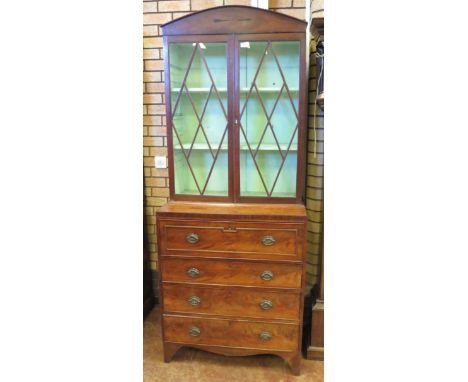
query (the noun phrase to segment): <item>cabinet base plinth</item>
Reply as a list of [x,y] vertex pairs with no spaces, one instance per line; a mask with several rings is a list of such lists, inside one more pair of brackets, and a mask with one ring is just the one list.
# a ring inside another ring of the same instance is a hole
[[293,375],[300,375],[300,364],[302,356],[300,351],[295,352],[291,351],[272,351],[256,349],[238,348],[232,348],[228,347],[204,345],[184,344],[180,343],[164,342],[164,362],[170,362],[177,351],[183,347],[190,347],[199,349],[210,352],[227,356],[247,356],[261,354],[270,354],[278,356],[285,360],[290,367],[291,371]]

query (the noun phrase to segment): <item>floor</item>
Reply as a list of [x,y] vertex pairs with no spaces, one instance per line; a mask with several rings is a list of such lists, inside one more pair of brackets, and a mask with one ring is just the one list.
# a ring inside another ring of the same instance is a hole
[[303,359],[301,363],[301,376],[295,376],[291,375],[289,367],[281,358],[271,355],[261,355],[241,357],[228,357],[190,348],[181,348],[176,354],[170,363],[163,363],[163,357],[159,309],[157,305],[144,321],[144,382],[152,382],[156,381],[167,382],[234,382],[238,381],[245,382],[259,382],[263,381],[274,382],[306,381],[311,382],[324,382],[324,362]]

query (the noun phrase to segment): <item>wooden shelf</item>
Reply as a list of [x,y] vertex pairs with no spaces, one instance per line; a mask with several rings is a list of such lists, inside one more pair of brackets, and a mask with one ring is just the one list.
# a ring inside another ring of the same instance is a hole
[[[199,87],[191,87],[193,88],[188,88],[189,92],[192,93],[208,93],[210,89],[211,88]],[[268,92],[274,93],[274,92],[278,93],[280,89],[281,88],[271,87],[262,87],[258,88],[258,90],[263,93],[270,93]],[[227,92],[227,88],[217,88],[218,92],[221,93],[225,93]],[[172,87],[171,92],[179,93],[181,89],[182,88],[173,88]],[[247,88],[245,87],[240,89],[241,92],[249,92],[251,88]],[[297,92],[300,90],[297,88],[289,88],[290,93],[291,92]],[[284,91],[287,89],[283,90]]]
[[[278,148],[276,144],[262,144],[258,151],[278,151]],[[208,144],[199,143],[201,144],[194,144],[191,150],[209,150]],[[283,152],[287,150],[288,144],[280,144],[280,147]],[[247,145],[241,145],[240,148],[241,151],[248,151],[249,149]],[[292,144],[289,151],[297,151],[297,144]],[[183,148],[186,150],[189,150],[191,144],[183,144]],[[228,150],[228,145],[226,144],[221,145],[221,150]],[[181,145],[174,145],[174,150],[180,150],[182,149]],[[218,145],[211,145],[212,150],[215,151],[218,149]],[[250,148],[254,151],[257,146],[255,144]]]
[[[241,194],[241,196],[248,197],[263,197],[268,196],[265,194],[267,193],[263,191],[255,192],[256,191],[251,192],[247,191],[243,191]],[[295,194],[288,193],[282,192],[274,192],[273,195],[275,197],[288,197],[292,198],[295,197]]]
[[[207,196],[221,196],[223,197],[228,196],[228,190],[216,191],[211,191],[207,190],[205,194]],[[196,189],[186,189],[178,193],[181,195],[198,195],[199,193],[200,192]]]

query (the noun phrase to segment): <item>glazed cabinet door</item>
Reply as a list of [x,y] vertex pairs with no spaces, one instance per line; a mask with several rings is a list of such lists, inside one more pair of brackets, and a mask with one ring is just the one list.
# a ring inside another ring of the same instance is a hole
[[245,199],[253,200],[257,198],[268,199],[277,198],[294,200],[298,198],[299,181],[302,175],[298,174],[300,167],[299,142],[302,120],[300,116],[302,112],[301,99],[304,78],[301,74],[303,70],[302,57],[303,42],[301,36],[284,35],[284,41],[274,35],[256,36],[239,36],[237,43],[238,47],[238,96],[239,102],[238,119],[239,192],[240,200]]
[[306,83],[304,53],[304,35],[295,33],[279,33],[275,34],[169,36],[165,38],[166,86],[166,102],[170,164],[169,168],[171,200],[262,202],[274,201],[282,203],[301,202],[303,177]]
[[184,196],[197,197],[216,199],[226,199],[231,195],[230,186],[229,156],[230,148],[229,120],[230,86],[228,67],[228,56],[229,44],[226,36],[192,36],[184,38],[176,37],[166,39],[166,71],[169,78],[166,93],[168,107],[167,120],[169,127],[168,145],[172,151],[172,164],[171,168],[173,183],[170,193],[182,200]]

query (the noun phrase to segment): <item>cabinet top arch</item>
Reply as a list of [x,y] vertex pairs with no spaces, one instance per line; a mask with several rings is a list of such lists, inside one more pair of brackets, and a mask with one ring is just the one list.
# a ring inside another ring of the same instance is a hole
[[275,12],[259,8],[246,6],[222,6],[204,10],[190,14],[169,22],[161,26],[164,35],[218,34],[225,34],[232,33],[241,34],[264,33],[284,33],[305,32],[307,25],[305,21],[290,16]]

